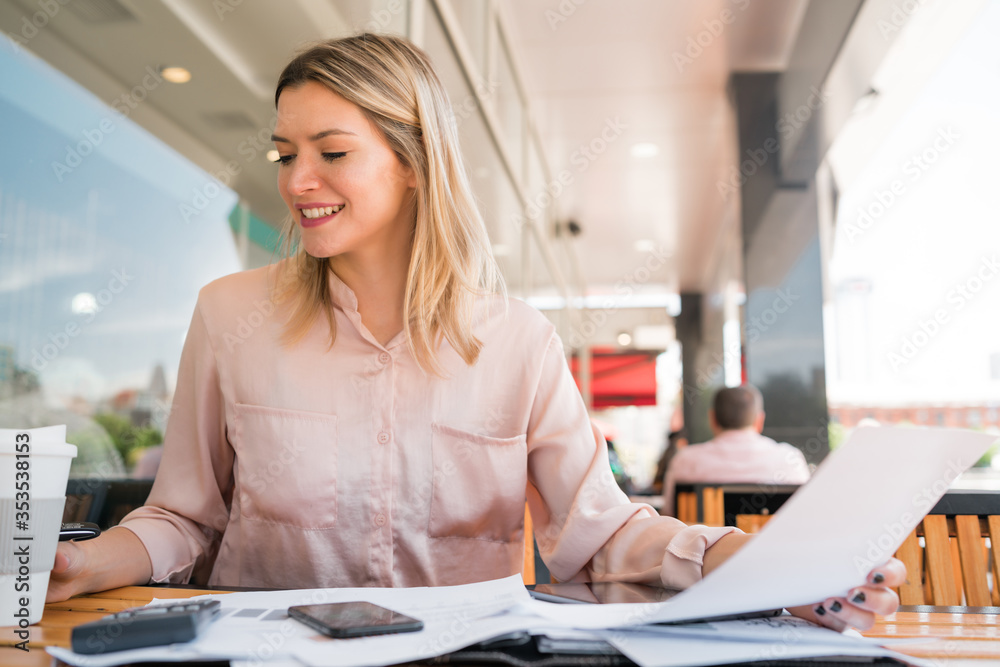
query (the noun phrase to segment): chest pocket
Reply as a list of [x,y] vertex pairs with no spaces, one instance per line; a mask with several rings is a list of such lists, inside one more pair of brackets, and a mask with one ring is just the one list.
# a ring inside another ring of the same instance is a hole
[[305,529],[319,529],[333,526],[337,517],[337,416],[327,414],[281,409],[237,403],[234,408],[234,428],[231,437],[236,455],[236,491],[243,517],[290,525]]
[[527,456],[526,437],[498,438],[475,434],[438,424],[432,424],[432,453],[434,469],[445,474],[435,474],[430,508],[429,533],[430,537],[461,537],[503,542],[519,541],[523,525],[527,471]]

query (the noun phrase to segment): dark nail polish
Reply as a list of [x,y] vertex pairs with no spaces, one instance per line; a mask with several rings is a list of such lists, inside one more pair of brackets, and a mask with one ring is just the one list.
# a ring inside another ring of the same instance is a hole
[[857,604],[863,603],[866,599],[866,594],[862,591],[860,591],[852,598],[851,602]]
[[880,584],[884,582],[885,578],[883,574],[881,573],[875,573],[873,576],[873,583],[878,584]]
[[823,606],[820,606],[815,609],[815,613],[820,616],[826,615],[826,611]]
[[830,607],[830,610],[835,613],[840,612],[842,608],[842,606],[839,601],[835,601]]

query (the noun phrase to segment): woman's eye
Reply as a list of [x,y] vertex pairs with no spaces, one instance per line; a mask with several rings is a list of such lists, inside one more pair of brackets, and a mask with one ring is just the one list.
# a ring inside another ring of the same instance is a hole
[[322,153],[324,159],[329,162],[332,162],[346,155],[346,152],[335,152],[331,153]]
[[293,159],[294,155],[282,155],[277,158],[276,162],[281,165],[287,165]]

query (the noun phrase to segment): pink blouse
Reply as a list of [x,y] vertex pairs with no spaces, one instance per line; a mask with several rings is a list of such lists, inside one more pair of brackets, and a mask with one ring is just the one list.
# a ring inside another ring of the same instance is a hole
[[524,503],[528,501],[541,554],[554,577],[562,581],[609,580],[652,583],[681,589],[700,579],[703,550],[733,529],[689,526],[629,500],[614,484],[602,435],[592,427],[552,323],[525,303],[511,299],[506,317],[500,298],[480,299],[473,329],[484,345],[478,362],[469,368],[446,342],[438,355],[448,377],[425,376],[409,352],[402,332],[383,347],[362,324],[353,292],[331,272],[337,336],[331,349],[327,319],[321,316],[302,342],[288,348],[278,341],[286,318],[270,301],[266,267],[221,278],[202,289],[184,347],[162,462],[146,506],[135,510],[120,523],[139,537],[150,554],[155,582],[182,583],[193,576],[212,585],[292,588],[450,585],[503,577],[520,572],[522,566]]

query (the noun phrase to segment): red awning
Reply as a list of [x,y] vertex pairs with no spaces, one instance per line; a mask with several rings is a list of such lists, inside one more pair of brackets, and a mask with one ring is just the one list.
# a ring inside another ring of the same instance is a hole
[[[620,406],[637,405],[656,405],[656,359],[660,352],[652,351],[622,351],[596,348],[592,350],[591,371],[591,390],[595,409]],[[579,388],[579,358],[575,355],[570,358],[570,367]]]

